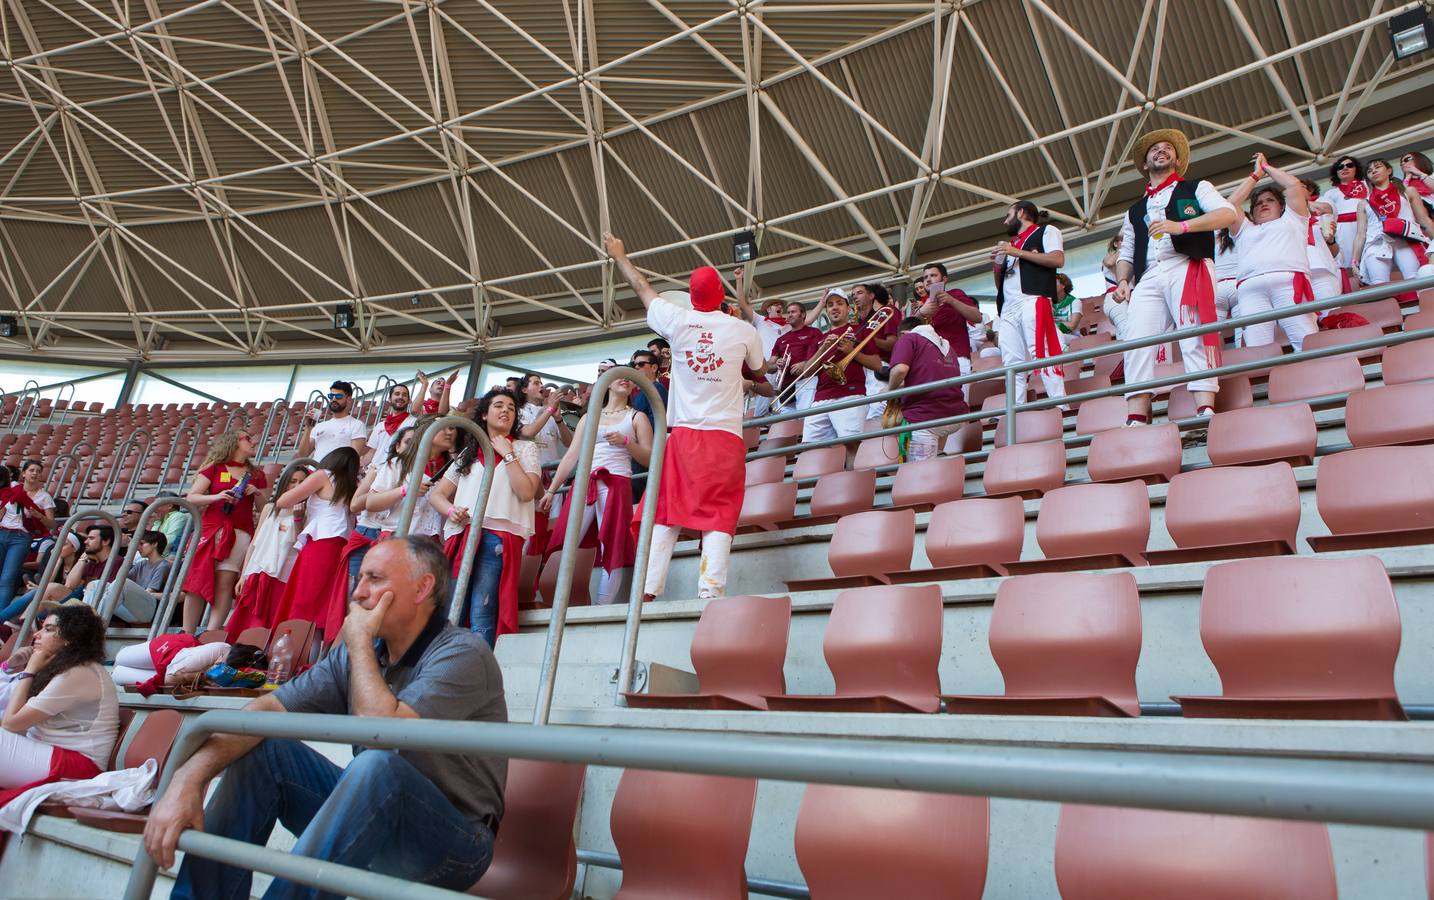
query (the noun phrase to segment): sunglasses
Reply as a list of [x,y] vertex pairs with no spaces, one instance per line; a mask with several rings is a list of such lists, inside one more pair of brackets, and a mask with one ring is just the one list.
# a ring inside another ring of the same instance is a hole
[[347,395],[340,393],[332,392],[327,395],[328,399],[333,400],[339,400],[346,399]]
[[655,366],[655,363],[651,361],[634,361],[629,364],[629,366],[638,368]]
[[1337,168],[1340,170],[1347,169],[1353,169],[1357,168],[1356,164],[1350,161],[1346,161],[1340,163]]

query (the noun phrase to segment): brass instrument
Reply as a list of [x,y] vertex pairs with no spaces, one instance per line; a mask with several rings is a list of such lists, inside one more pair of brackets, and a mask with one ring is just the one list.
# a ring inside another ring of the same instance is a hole
[[[867,322],[865,327],[869,333],[844,357],[838,361],[825,366],[829,378],[837,384],[846,384],[845,370],[868,343],[876,337],[878,332],[888,324],[895,315],[895,307],[883,306],[875,312]],[[835,343],[840,344],[840,339]]]
[[800,372],[774,398],[771,405],[774,411],[780,412],[786,404],[794,399],[800,385],[825,370],[829,379],[839,384],[845,384],[845,369],[862,349],[895,315],[894,307],[884,306],[877,310],[868,321],[866,326],[871,332],[840,361],[833,362],[832,357],[843,341],[852,334],[857,326],[854,311],[844,332],[829,342],[807,361]]

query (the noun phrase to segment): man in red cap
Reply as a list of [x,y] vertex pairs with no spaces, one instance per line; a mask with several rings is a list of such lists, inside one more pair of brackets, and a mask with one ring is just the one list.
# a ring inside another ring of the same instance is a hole
[[761,341],[752,324],[722,312],[724,292],[717,270],[704,266],[693,271],[690,282],[691,310],[662,299],[627,257],[621,239],[605,233],[604,244],[620,272],[646,308],[649,327],[670,342],[672,363],[667,419],[670,430],[665,447],[645,589],[648,598],[662,594],[672,553],[683,527],[702,533],[702,549],[697,596],[705,599],[724,594],[731,545],[743,499],[746,451],[742,433],[744,363],[752,379],[760,378],[766,370]]

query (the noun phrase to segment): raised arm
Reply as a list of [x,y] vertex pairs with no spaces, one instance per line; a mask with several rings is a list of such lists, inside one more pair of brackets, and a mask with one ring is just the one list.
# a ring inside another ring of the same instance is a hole
[[280,509],[291,509],[311,496],[317,493],[329,484],[329,476],[325,470],[320,469],[311,473],[297,486],[283,493],[276,501],[276,506]]
[[756,317],[755,312],[748,299],[748,285],[746,275],[745,266],[739,266],[734,273],[736,297],[744,320],[755,323]]
[[632,263],[626,254],[624,245],[621,239],[610,233],[604,233],[603,238],[604,246],[613,259],[619,271],[642,303],[645,309],[658,299],[658,293]]
[[1256,153],[1255,158],[1256,172],[1267,174],[1283,191],[1287,207],[1300,217],[1309,217],[1308,193],[1299,179],[1281,169],[1270,164],[1263,153]]

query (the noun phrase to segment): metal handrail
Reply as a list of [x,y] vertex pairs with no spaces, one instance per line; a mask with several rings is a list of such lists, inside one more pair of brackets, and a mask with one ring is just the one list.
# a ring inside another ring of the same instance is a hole
[[[177,498],[149,504],[139,518],[132,539],[120,565],[100,602],[98,610],[99,616],[105,627],[108,627],[123,594],[125,581],[139,549],[140,537],[148,528],[158,511],[172,503],[190,514],[192,531],[195,536],[189,548],[189,556],[183,563],[186,573],[194,551],[197,547],[201,520],[201,515],[196,505],[186,499]],[[161,603],[157,602],[155,622],[161,621],[159,615]],[[177,556],[173,564],[176,569],[182,564]]]
[[[177,769],[213,734],[357,744],[365,747],[493,756],[807,783],[821,783],[966,795],[1186,811],[1418,829],[1434,829],[1434,763],[1314,758],[1299,754],[1257,755],[1226,751],[1186,752],[859,739],[834,741],[825,736],[740,734],[589,726],[562,726],[219,710],[186,720],[162,774],[158,793],[162,796]],[[360,898],[466,897],[352,867],[314,860],[188,829],[179,836],[179,850]],[[151,893],[158,867],[141,846],[124,897],[128,900],[145,900]]]
[[[55,403],[55,409],[58,415],[57,427],[64,424],[72,409],[74,398],[76,394],[76,388],[74,382],[64,382],[58,387]],[[59,409],[61,401],[66,404],[64,409]],[[65,391],[68,387],[70,396],[66,397]]]
[[180,440],[186,432],[190,435],[190,448],[186,457],[183,471],[175,486],[177,491],[183,488],[199,444],[198,421],[196,417],[191,416],[182,420],[171,436],[171,443],[163,464],[163,470],[157,492],[163,492],[168,485],[168,479],[174,457],[180,445]]
[[[77,525],[84,521],[99,520],[112,529],[115,543],[111,545],[111,552],[105,563],[99,580],[101,585],[106,585],[118,557],[116,551],[121,529],[115,516],[104,510],[95,509],[76,512],[66,519],[55,540],[55,549],[50,553],[43,570],[33,600],[28,606],[13,646],[25,646],[32,633],[35,620],[46,589],[52,582],[60,561],[60,550]],[[83,565],[82,560],[78,559],[74,565]]]
[[148,457],[152,446],[152,437],[147,428],[135,428],[117,450],[112,465],[100,494],[99,503],[103,504],[114,500],[113,491],[118,484],[119,472],[128,459],[135,446],[143,439],[143,451],[137,453],[136,463],[121,503],[125,504],[131,500],[143,469],[143,464]]
[[[156,614],[149,629],[148,640],[153,640],[161,635],[167,628],[175,608],[183,594],[183,585],[196,556],[202,537],[202,516],[195,517],[196,509],[190,509],[191,517],[179,534],[178,543],[184,546],[176,551],[170,574],[159,599]],[[182,498],[167,498],[155,505],[182,504],[194,508],[192,502]]]
[[[574,501],[570,506],[550,615],[547,638],[534,706],[533,724],[544,725],[549,719],[581,533],[584,503]],[[665,406],[658,391],[647,377],[629,366],[615,366],[602,374],[593,385],[586,414],[592,423],[599,421],[604,394],[611,383],[619,379],[630,380],[646,394],[653,412],[653,444],[649,461],[649,495],[655,499],[660,481],[667,431]],[[618,680],[618,692],[628,690],[634,667],[635,652],[657,503],[643,503]],[[590,479],[598,428],[585,429],[571,487],[573,498],[586,498]]]
[[256,461],[263,458],[265,448],[273,431],[273,426],[282,409],[283,416],[279,424],[278,436],[273,449],[273,456],[277,457],[280,453],[282,444],[291,415],[287,403],[284,399],[280,398],[271,403],[271,407],[266,417],[255,455]]
[[[1143,393],[1147,389],[1266,368],[1297,361],[1352,352],[1356,348],[1391,345],[1428,335],[1421,331],[1387,336],[1377,341],[1355,343],[1214,368],[1195,373],[1185,373],[1066,397],[1014,403],[1015,374],[1178,341],[1188,338],[1345,306],[1350,306],[1434,287],[1434,275],[1382,284],[1334,297],[1179,329],[1155,335],[1114,342],[1052,356],[887,391],[874,396],[862,395],[843,400],[826,401],[803,410],[793,410],[744,421],[744,427],[751,428],[861,406],[1000,377],[1006,381],[1007,413],[1063,405],[1071,399],[1081,400],[1122,394]],[[781,453],[790,454],[801,450],[848,443],[872,437],[991,417],[991,412],[985,412],[869,432],[856,437],[779,448]],[[1014,416],[1006,416],[1007,442],[1013,441],[1015,428]],[[776,450],[748,454],[749,459],[778,454]]]
[[460,567],[450,595],[448,616],[450,623],[459,624],[468,595],[468,589],[477,552],[481,544],[482,524],[497,464],[496,456],[485,429],[473,420],[463,416],[450,415],[428,423],[420,435],[413,470],[409,474],[405,494],[400,507],[399,520],[394,530],[394,536],[405,537],[409,534],[424,475],[424,464],[431,453],[432,444],[438,433],[445,428],[454,427],[472,434],[482,452],[484,472],[462,547]]
[[227,433],[233,429],[236,418],[243,421],[243,429],[247,431],[252,423],[249,413],[242,405],[238,405],[228,413],[222,432]]
[[389,392],[400,383],[387,374],[380,374],[376,380],[372,394],[375,400],[367,423],[371,430],[382,417],[383,404]]
[[[15,394],[16,403],[5,425],[6,433],[22,433],[27,426],[40,399],[40,388],[37,381],[33,379],[26,381],[22,389]],[[26,424],[22,427],[22,417]],[[29,406],[25,406],[28,400]]]

